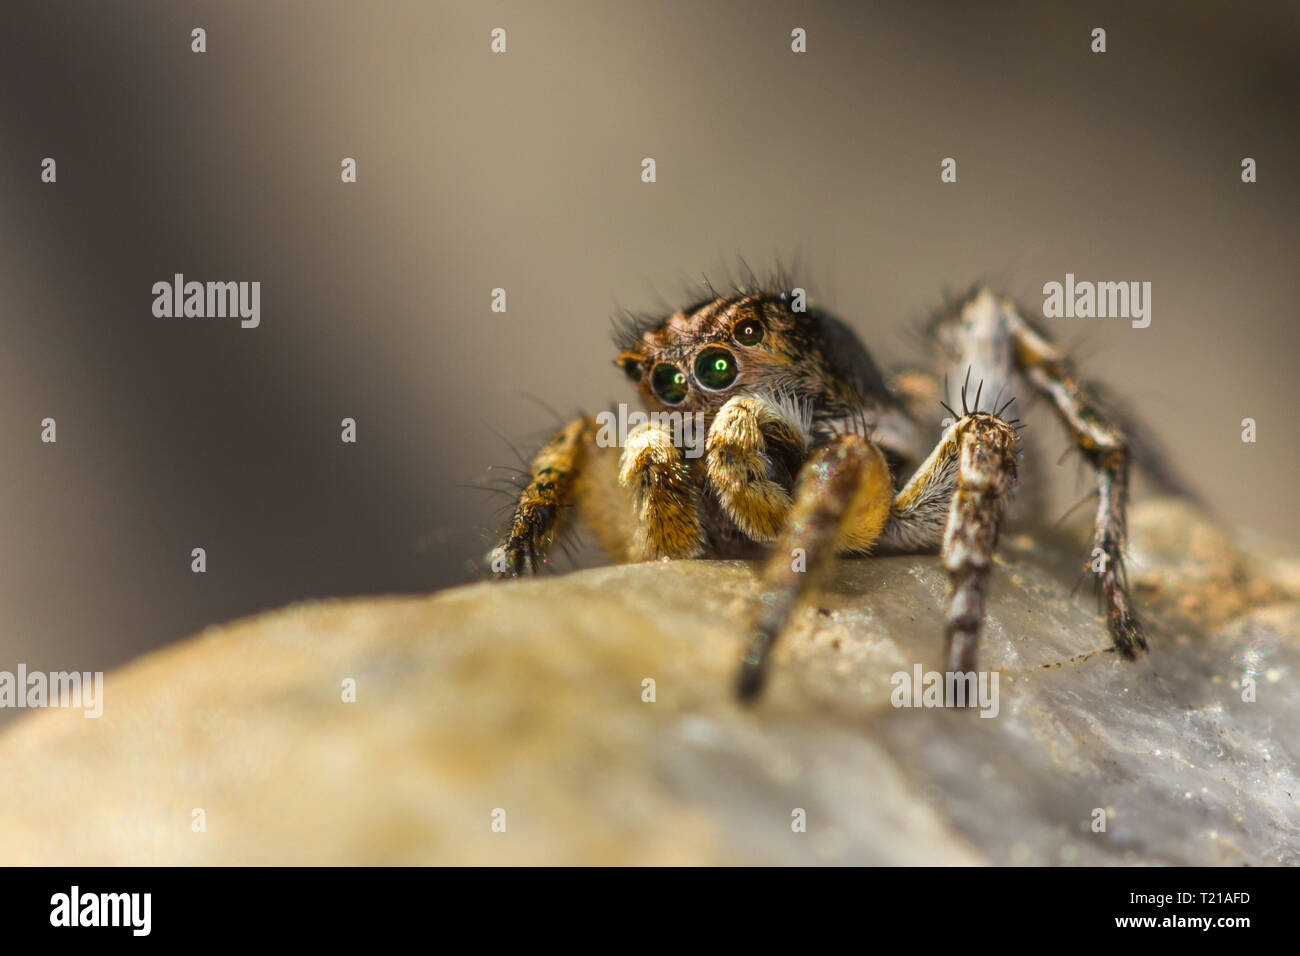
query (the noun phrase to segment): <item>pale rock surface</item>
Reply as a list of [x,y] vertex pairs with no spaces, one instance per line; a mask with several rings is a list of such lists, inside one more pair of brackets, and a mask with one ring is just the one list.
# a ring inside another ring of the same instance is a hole
[[[468,586],[434,595],[305,603],[212,629],[108,674],[101,720],[63,709],[27,714],[0,734],[0,862],[11,864],[742,864],[1293,864],[1300,863],[1300,692],[1300,567],[1293,556],[1238,546],[1187,504],[1155,500],[1136,510],[1131,575],[1152,634],[1152,654],[1135,664],[1114,655],[1087,586],[1070,599],[1087,551],[1074,542],[1005,535],[996,571],[981,664],[999,671],[999,713],[891,707],[891,674],[939,667],[946,581],[934,556],[841,561],[831,586],[800,613],[765,700],[753,710],[737,706],[730,692],[746,609],[759,598],[751,565],[735,562],[680,562],[604,568],[538,580]],[[1256,702],[1241,699],[1245,676],[1256,679]],[[341,700],[346,678],[357,681],[357,702]],[[192,832],[193,809],[205,812],[206,832]],[[791,831],[796,808],[806,813],[807,832]],[[1092,831],[1095,807],[1105,810],[1106,832]],[[505,810],[506,832],[491,830],[495,809]],[[655,702],[642,701],[645,678],[655,680]]]

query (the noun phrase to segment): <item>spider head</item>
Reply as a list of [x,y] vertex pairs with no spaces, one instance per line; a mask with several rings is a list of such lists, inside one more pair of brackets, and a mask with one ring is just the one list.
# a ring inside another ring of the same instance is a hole
[[637,386],[648,409],[713,413],[734,395],[753,392],[785,393],[821,405],[858,405],[886,387],[864,347],[844,324],[818,309],[796,310],[786,292],[764,292],[755,294],[741,293],[707,299],[662,318],[635,321],[621,332],[618,343],[622,349],[615,363]]

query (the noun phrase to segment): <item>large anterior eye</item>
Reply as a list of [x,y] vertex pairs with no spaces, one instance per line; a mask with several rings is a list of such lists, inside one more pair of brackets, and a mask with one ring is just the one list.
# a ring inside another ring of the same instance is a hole
[[735,360],[730,352],[720,347],[709,347],[700,352],[695,361],[695,374],[697,379],[704,387],[715,390],[726,388],[736,379],[738,372]]
[[651,386],[655,394],[667,404],[678,404],[685,398],[688,388],[686,375],[682,370],[671,364],[661,363],[654,367],[651,377]]
[[732,336],[737,343],[744,346],[752,346],[758,344],[763,339],[764,331],[762,323],[756,317],[748,317],[740,320],[733,328]]

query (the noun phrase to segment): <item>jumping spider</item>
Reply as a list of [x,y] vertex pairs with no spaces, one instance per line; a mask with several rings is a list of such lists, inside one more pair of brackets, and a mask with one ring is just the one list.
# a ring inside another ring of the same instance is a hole
[[[707,430],[703,456],[690,460],[674,442],[672,429],[654,418],[631,431],[621,450],[596,441],[596,420],[582,416],[559,431],[533,460],[507,534],[491,556],[496,578],[536,572],[561,526],[579,516],[610,555],[628,560],[755,557],[767,552],[760,590],[771,596],[755,611],[737,686],[741,698],[754,698],[763,685],[771,652],[801,597],[818,583],[835,554],[939,551],[951,582],[944,636],[948,671],[973,671],[990,569],[1004,508],[1017,476],[1016,391],[1027,387],[1046,398],[1097,475],[1098,500],[1093,543],[1107,557],[1098,582],[1115,648],[1130,659],[1147,644],[1133,612],[1123,570],[1131,446],[1118,422],[1102,414],[1061,353],[1011,304],[982,287],[937,313],[925,331],[948,375],[943,403],[937,377],[908,370],[886,380],[861,342],[841,320],[778,290],[749,289],[710,297],[665,317],[635,322],[619,332],[617,364],[634,383],[651,411],[702,412]],[[951,416],[932,450],[925,438],[941,404]],[[796,548],[806,556],[806,570],[797,570]]]

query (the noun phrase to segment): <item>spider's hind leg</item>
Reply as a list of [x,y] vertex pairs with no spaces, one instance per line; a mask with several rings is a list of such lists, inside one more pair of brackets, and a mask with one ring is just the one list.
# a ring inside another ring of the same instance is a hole
[[[982,367],[969,356],[991,357],[996,374],[1010,374],[1010,381],[1023,381],[1050,401],[1076,446],[1097,472],[1098,500],[1092,545],[1105,556],[1104,566],[1097,578],[1113,642],[1121,655],[1132,659],[1147,643],[1129,597],[1124,562],[1127,540],[1127,509],[1132,443],[1117,419],[1102,412],[1093,396],[1096,390],[1078,382],[1064,354],[1023,318],[1011,302],[997,298],[986,288],[972,294],[959,308],[934,324],[935,337],[957,363],[968,359],[977,379]],[[1153,452],[1142,459],[1149,466],[1159,461]]]
[[[1017,363],[1032,386],[1049,398],[1072,440],[1096,472],[1098,501],[1093,534],[1094,554],[1099,548],[1105,559],[1097,578],[1113,642],[1121,655],[1132,660],[1148,644],[1132,606],[1125,569],[1127,542],[1127,512],[1132,454],[1131,441],[1117,419],[1103,414],[1089,390],[1076,380],[1065,357],[1006,304],[1017,333]],[[1156,460],[1153,453],[1147,460]]]

